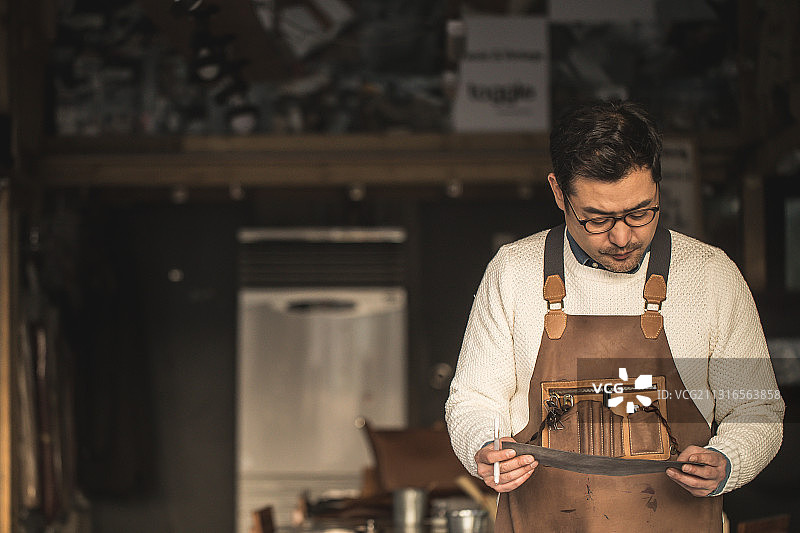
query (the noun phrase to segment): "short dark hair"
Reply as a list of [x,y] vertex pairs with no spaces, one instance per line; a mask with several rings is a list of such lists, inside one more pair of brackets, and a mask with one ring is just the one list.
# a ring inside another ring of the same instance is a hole
[[635,169],[650,169],[655,182],[661,181],[661,159],[662,143],[661,134],[655,122],[646,110],[634,102],[608,101],[596,101],[576,105],[563,113],[555,123],[550,134],[550,150],[553,172],[560,187],[565,194],[572,194],[574,179],[578,177],[610,182],[618,181]]

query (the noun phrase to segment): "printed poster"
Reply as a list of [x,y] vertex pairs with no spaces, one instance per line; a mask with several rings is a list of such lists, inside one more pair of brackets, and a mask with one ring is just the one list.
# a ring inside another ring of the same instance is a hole
[[549,48],[546,17],[532,17],[472,16],[464,18],[466,29],[466,48],[460,63],[458,87],[452,115],[454,130],[458,132],[543,132],[549,130],[550,122],[549,71]]

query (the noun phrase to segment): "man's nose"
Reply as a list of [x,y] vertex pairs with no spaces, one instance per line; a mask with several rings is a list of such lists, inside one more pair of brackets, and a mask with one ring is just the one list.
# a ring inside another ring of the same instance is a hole
[[619,248],[624,248],[630,243],[632,231],[630,227],[622,220],[616,220],[614,225],[609,232],[609,241]]

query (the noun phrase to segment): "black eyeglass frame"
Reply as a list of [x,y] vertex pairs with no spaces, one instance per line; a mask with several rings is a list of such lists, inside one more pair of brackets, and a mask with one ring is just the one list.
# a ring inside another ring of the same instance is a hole
[[[642,227],[652,223],[660,209],[660,204],[646,208],[637,209],[630,211],[618,216],[606,216],[583,219],[579,218],[566,193],[564,197],[577,221],[587,233],[595,235],[606,233],[613,229],[618,221],[622,221],[631,228],[638,227]],[[642,214],[645,212],[652,212],[653,215],[651,219],[644,223],[631,223],[626,219],[633,214]],[[611,225],[606,230],[594,232],[589,230],[585,225],[591,222],[598,223],[598,221],[612,221]],[[660,198],[660,188],[657,182],[657,187],[656,198]]]

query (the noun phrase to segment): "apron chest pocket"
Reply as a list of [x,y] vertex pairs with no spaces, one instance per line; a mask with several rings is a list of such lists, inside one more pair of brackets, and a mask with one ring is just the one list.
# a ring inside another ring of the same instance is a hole
[[542,446],[577,453],[612,457],[662,460],[670,458],[670,433],[667,420],[666,406],[659,399],[665,396],[658,391],[664,391],[665,380],[663,376],[654,376],[652,388],[637,391],[620,380],[603,380],[604,384],[613,385],[606,389],[616,392],[604,393],[594,380],[542,382],[542,425],[541,434]]

